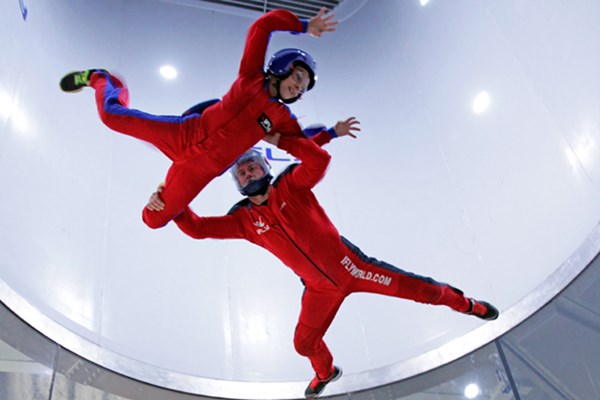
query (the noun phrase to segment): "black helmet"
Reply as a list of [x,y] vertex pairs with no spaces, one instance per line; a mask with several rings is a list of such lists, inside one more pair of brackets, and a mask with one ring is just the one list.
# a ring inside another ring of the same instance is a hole
[[[252,196],[266,193],[266,191],[273,177],[271,174],[271,167],[267,160],[261,153],[251,148],[236,160],[229,170],[239,192],[243,195],[248,196]],[[260,178],[249,182],[243,187],[241,186],[237,176],[239,167],[241,165],[252,161],[258,163],[262,168],[265,174]]]

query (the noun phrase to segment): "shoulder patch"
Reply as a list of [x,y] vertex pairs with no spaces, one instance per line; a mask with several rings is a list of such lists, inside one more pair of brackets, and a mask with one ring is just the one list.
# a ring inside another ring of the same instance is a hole
[[299,167],[299,163],[295,163],[290,165],[279,174],[273,183],[273,187],[277,187],[278,184],[281,178],[282,178],[286,175],[290,174],[298,165]]
[[237,209],[246,207],[246,208],[250,209],[252,204],[248,198],[246,198],[241,200],[233,206],[231,208],[228,212],[227,215],[230,215],[236,211]]
[[261,127],[264,130],[265,134],[269,134],[271,131],[273,127],[273,125],[271,121],[265,113],[262,113],[258,119],[257,120],[258,123]]

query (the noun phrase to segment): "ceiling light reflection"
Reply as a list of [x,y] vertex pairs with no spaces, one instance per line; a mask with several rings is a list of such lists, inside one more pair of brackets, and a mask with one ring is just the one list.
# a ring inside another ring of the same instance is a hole
[[484,112],[488,108],[490,103],[490,99],[489,94],[485,91],[481,91],[476,97],[473,103],[473,112],[477,114]]
[[420,2],[421,6],[425,6],[429,1],[430,0],[420,0]]
[[3,119],[8,119],[11,113],[12,105],[12,101],[9,95],[4,91],[0,91],[0,117]]
[[161,67],[160,68],[160,74],[166,79],[170,79],[168,80],[174,79],[176,78],[178,74],[177,70],[173,67],[169,65],[165,65]]
[[244,342],[250,345],[264,344],[269,342],[269,337],[267,319],[265,315],[260,313],[245,313],[244,315],[240,315],[240,327],[243,333],[243,338]]
[[10,120],[18,131],[23,132],[27,130],[28,126],[26,114],[23,111],[9,94],[4,90],[0,90],[0,116],[3,121]]
[[12,114],[11,119],[14,125],[20,132],[24,132],[27,130],[28,126],[27,118],[26,117],[22,110],[15,108]]
[[473,399],[477,397],[480,393],[480,390],[477,384],[471,383],[466,386],[464,390],[464,394],[467,399]]
[[567,147],[566,152],[567,157],[570,164],[573,169],[576,169],[581,166],[589,163],[594,155],[596,150],[596,145],[594,137],[590,131],[586,130],[585,132],[581,133],[575,143],[571,146]]

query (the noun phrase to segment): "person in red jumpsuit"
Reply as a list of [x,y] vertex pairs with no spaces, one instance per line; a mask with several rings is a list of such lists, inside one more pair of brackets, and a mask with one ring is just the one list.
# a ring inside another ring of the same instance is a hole
[[285,136],[303,136],[302,129],[287,105],[294,102],[314,86],[317,79],[315,60],[307,53],[299,49],[284,49],[277,52],[271,57],[266,73],[263,69],[270,35],[276,31],[288,31],[294,33],[306,33],[319,37],[325,32],[335,31],[337,22],[323,7],[318,14],[309,20],[301,20],[292,13],[284,10],[271,11],[258,18],[249,29],[241,62],[238,77],[221,100],[206,104],[201,113],[195,112],[178,116],[157,116],[128,108],[128,91],[123,82],[106,70],[98,69],[71,72],[62,78],[60,85],[64,92],[77,92],[88,85],[94,89],[98,112],[103,123],[113,130],[151,143],[164,153],[173,162],[166,176],[162,195],[168,204],[161,212],[149,213],[144,209],[142,219],[151,228],[161,228],[181,212],[211,180],[225,171],[242,154],[270,133],[279,132]]
[[[230,170],[239,191],[247,197],[238,203],[224,216],[200,217],[188,207],[174,220],[179,228],[192,238],[245,239],[271,252],[300,277],[305,286],[299,319],[295,330],[294,347],[299,354],[308,357],[316,374],[305,390],[306,398],[318,397],[328,383],[340,377],[342,370],[333,364],[333,357],[322,339],[345,298],[353,292],[370,292],[412,300],[421,303],[447,306],[456,311],[486,320],[497,319],[499,312],[492,304],[467,297],[459,289],[431,278],[404,271],[385,262],[369,257],[338,232],[315,197],[312,188],[324,177],[331,156],[316,143],[325,144],[331,138],[326,130],[309,140],[276,134],[268,140],[302,161],[285,169],[272,184],[269,164],[257,150],[250,150],[240,157]],[[339,136],[352,135],[358,121],[351,118],[337,124],[333,131]],[[159,210],[165,205],[159,190],[153,193],[147,206],[149,210]]]

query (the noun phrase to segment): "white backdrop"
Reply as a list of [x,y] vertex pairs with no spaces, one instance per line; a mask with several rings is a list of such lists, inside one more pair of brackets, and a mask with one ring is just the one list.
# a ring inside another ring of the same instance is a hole
[[[124,75],[131,92],[131,107],[158,114],[178,114],[199,101],[223,95],[235,78],[247,28],[258,15],[235,12],[213,12],[190,1],[92,0],[24,0],[28,15],[24,21],[18,0],[0,2],[0,222],[0,279],[47,316],[88,341],[127,358],[193,376],[244,381],[305,381],[313,375],[308,362],[294,352],[292,342],[302,288],[299,279],[267,252],[240,241],[195,241],[181,234],[173,224],[153,232],[141,222],[141,209],[169,166],[167,158],[147,145],[107,130],[97,118],[91,89],[77,94],[63,94],[57,85],[64,72],[101,66]],[[343,21],[336,33],[319,38],[274,34],[268,54],[284,46],[301,47],[313,54],[319,63],[319,80],[314,90],[292,108],[304,125],[320,122],[330,125],[351,115],[361,119],[363,130],[358,140],[343,138],[326,145],[333,158],[328,175],[315,191],[340,232],[368,254],[408,270],[447,282],[506,311],[529,293],[571,255],[596,224],[600,215],[598,145],[600,134],[600,3],[593,1],[431,1],[423,7],[418,1],[371,1]],[[445,308],[362,294],[349,297],[325,339],[347,374],[358,373],[407,360],[457,338],[483,324]],[[227,175],[214,180],[192,205],[199,214],[221,215],[241,198]],[[471,108],[476,95],[485,90],[491,98],[488,110],[476,115]],[[166,62],[179,68],[179,78],[166,82],[157,71]],[[288,165],[283,161],[273,161],[276,172]],[[275,149],[278,159],[287,156]]]

